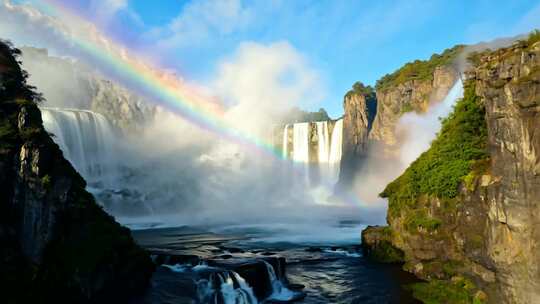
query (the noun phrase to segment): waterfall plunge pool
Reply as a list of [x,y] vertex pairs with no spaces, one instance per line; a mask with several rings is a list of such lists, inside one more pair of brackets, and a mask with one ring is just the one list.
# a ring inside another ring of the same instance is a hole
[[332,241],[328,238],[307,237],[307,227],[252,225],[235,225],[215,227],[187,226],[168,228],[133,230],[133,235],[137,242],[152,252],[154,261],[159,265],[152,279],[151,287],[142,298],[134,299],[135,303],[287,303],[293,300],[299,303],[419,303],[401,286],[417,281],[413,276],[401,270],[400,265],[387,265],[372,262],[362,256],[359,237],[363,224],[344,222],[328,228],[331,234],[343,233]]

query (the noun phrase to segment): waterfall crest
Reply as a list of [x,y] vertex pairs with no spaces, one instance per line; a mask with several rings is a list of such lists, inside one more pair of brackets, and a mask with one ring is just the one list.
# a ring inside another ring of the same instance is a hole
[[[290,124],[286,125],[283,130],[282,139],[282,154],[283,158],[289,158],[293,160],[296,165],[305,168],[306,179],[312,179],[316,176],[318,181],[329,184],[333,184],[337,183],[338,179],[342,154],[343,119],[335,121],[321,121],[310,123],[298,123],[292,124],[293,131],[291,139],[289,132]],[[288,144],[292,141],[292,147]]]
[[292,153],[294,161],[298,163],[309,163],[309,123],[297,123],[293,125],[293,149]]
[[91,183],[103,183],[108,181],[111,173],[114,171],[114,149],[113,130],[111,125],[107,119],[101,114],[86,110],[50,108],[41,108],[42,118],[45,129],[54,135],[53,140],[59,145],[65,156],[85,179]]
[[282,156],[285,160],[288,156],[288,130],[289,126],[288,123],[285,127],[283,134],[282,145]]
[[332,182],[337,183],[339,176],[340,165],[342,156],[342,145],[343,123],[343,119],[339,119],[336,123],[332,132],[330,148],[329,159],[329,168],[330,172],[329,174]]

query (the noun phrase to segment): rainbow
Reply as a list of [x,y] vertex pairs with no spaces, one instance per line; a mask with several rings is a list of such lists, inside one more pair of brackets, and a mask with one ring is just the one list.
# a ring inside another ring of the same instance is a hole
[[[126,54],[126,50],[111,40],[106,41],[95,38],[84,39],[70,35],[70,42],[81,52],[92,60],[106,66],[109,72],[125,83],[129,83],[130,88],[135,88],[143,94],[149,96],[160,105],[200,128],[211,132],[225,139],[250,148],[255,148],[254,150],[273,157],[282,158],[281,154],[269,141],[241,131],[225,120],[223,108],[217,100],[200,94],[194,87],[151,66]],[[78,21],[85,25],[92,23],[53,0],[39,1],[41,8],[49,14],[55,15],[59,14],[66,15],[72,20]],[[96,31],[95,37],[104,37]]]
[[[280,160],[288,160],[274,146],[270,141],[255,136],[242,131],[226,121],[224,116],[225,112],[217,99],[202,95],[195,87],[184,82],[175,77],[168,76],[159,69],[153,67],[127,54],[125,49],[108,37],[106,41],[96,37],[105,37],[93,27],[96,32],[95,38],[85,38],[70,36],[70,42],[85,56],[107,68],[110,73],[124,83],[146,95],[152,97],[151,100],[156,103],[193,124],[222,138],[248,148],[253,151],[265,156]],[[92,23],[61,3],[57,0],[43,0],[37,2],[40,9],[53,16],[59,14],[67,16],[72,20],[85,24],[92,25]],[[363,204],[355,196],[350,193],[344,195],[343,199],[347,202],[357,205]],[[325,185],[332,193],[334,185]],[[293,172],[293,174],[300,174],[300,172]]]

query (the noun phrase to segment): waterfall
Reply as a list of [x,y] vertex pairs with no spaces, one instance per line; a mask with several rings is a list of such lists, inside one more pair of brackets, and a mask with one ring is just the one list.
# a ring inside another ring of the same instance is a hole
[[318,160],[319,164],[324,164],[328,163],[329,159],[329,143],[328,121],[324,121],[322,122],[316,122],[316,126],[318,141]]
[[309,163],[309,123],[297,123],[293,125],[293,150],[292,152],[294,161],[300,163]]
[[[297,167],[301,167],[308,183],[318,171],[318,180],[332,184],[336,183],[338,179],[342,150],[342,145],[343,119],[336,121],[333,129],[330,135],[329,121],[322,121],[310,123],[298,123],[292,124],[293,132],[292,143],[293,141],[292,149],[288,146],[289,138],[288,131],[291,125],[285,125],[283,132],[283,139],[282,154],[283,158],[291,157]],[[310,138],[316,133],[317,139],[317,146],[310,149]],[[315,157],[310,157],[310,151],[316,153]],[[310,167],[318,170],[310,172]]]
[[53,140],[59,145],[65,156],[83,177],[89,182],[106,183],[109,179],[110,175],[114,170],[113,131],[111,125],[103,115],[86,110],[47,108],[41,108],[42,118],[45,129],[54,135]]
[[282,145],[282,156],[285,160],[288,156],[288,131],[289,125],[287,124],[284,129]]
[[277,301],[289,301],[293,299],[297,296],[297,293],[287,288],[281,280],[276,274],[274,269],[272,265],[267,262],[263,260],[263,262],[266,266],[269,277],[272,287],[272,294],[267,299]]
[[332,133],[331,138],[329,158],[329,169],[330,173],[329,174],[332,182],[335,183],[338,181],[339,172],[340,168],[340,164],[342,156],[342,145],[343,123],[343,119],[339,119],[335,124]]
[[229,304],[257,304],[258,301],[252,289],[249,285],[238,273],[229,270],[228,271],[212,273],[209,280],[203,279],[197,283],[197,290],[199,297],[200,303]]
[[309,185],[310,180],[309,171],[309,123],[297,123],[293,125],[293,144],[292,157],[294,164],[299,170],[298,170],[304,178],[297,180],[306,185]]
[[448,116],[452,111],[453,107],[457,100],[463,97],[464,91],[462,80],[459,78],[449,91],[442,102],[436,104],[430,107],[426,113],[422,113],[410,112],[403,115],[397,123],[396,130],[405,133],[405,138],[400,149],[400,158],[405,167],[416,159],[423,152],[429,149],[431,143],[435,138],[441,127],[440,118]]

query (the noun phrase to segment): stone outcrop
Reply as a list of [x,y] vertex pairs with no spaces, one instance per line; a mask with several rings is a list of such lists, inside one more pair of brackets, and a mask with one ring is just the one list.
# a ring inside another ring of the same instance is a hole
[[22,49],[22,65],[30,74],[29,83],[40,88],[46,100],[42,106],[66,108],[86,109],[102,114],[120,130],[127,134],[139,131],[148,123],[153,120],[155,113],[155,108],[142,97],[114,82],[106,79],[96,72],[82,63],[70,59],[51,56],[46,49],[39,49],[28,47]]
[[360,167],[366,155],[368,147],[368,136],[376,108],[376,101],[372,95],[351,91],[344,98],[343,136],[342,147],[342,155],[339,181],[340,179],[340,187],[348,187],[354,177],[355,172],[361,169]]
[[[486,136],[483,145],[488,158],[471,162],[470,172],[462,177],[455,196],[442,197],[433,193],[420,192],[413,195],[395,189],[413,181],[406,177],[407,172],[392,184],[393,189],[385,191],[390,200],[388,219],[391,244],[405,253],[405,269],[430,282],[441,290],[443,285],[454,293],[456,286],[454,282],[466,279],[475,284],[462,284],[465,299],[495,303],[540,303],[540,156],[540,138],[536,132],[540,126],[540,42],[535,38],[500,50],[473,55],[475,65],[467,74],[465,84],[485,111]],[[374,237],[365,237],[367,248],[375,244]],[[454,117],[453,125],[467,125],[471,121],[459,121]],[[432,176],[432,187],[443,181],[437,181]],[[379,234],[372,229],[365,234]]]
[[380,142],[390,147],[396,145],[398,140],[395,130],[396,125],[400,117],[405,113],[413,111],[421,113],[426,111],[433,102],[440,102],[447,94],[456,81],[458,76],[456,68],[451,65],[446,66],[440,66],[434,69],[433,77],[423,80],[412,79],[391,87],[377,90],[377,113],[374,120],[373,127],[369,135],[369,139]]
[[483,191],[480,197],[485,209],[486,227],[484,235],[485,265],[495,271],[498,286],[506,303],[540,303],[540,139],[538,132],[540,125],[540,41],[533,44],[523,43],[485,55],[481,60],[479,67],[470,75],[477,84],[476,91],[485,103],[489,151],[492,161],[489,173],[482,177],[478,182]]
[[144,290],[153,270],[153,265],[147,253],[135,244],[128,229],[122,227],[96,204],[93,197],[85,189],[85,182],[64,157],[61,151],[42,126],[41,114],[35,102],[41,98],[26,83],[26,75],[20,68],[14,56],[18,51],[0,41],[0,184],[2,188],[0,195],[0,280],[3,301],[20,303],[57,301],[72,302],[99,302],[124,301],[132,294]]

